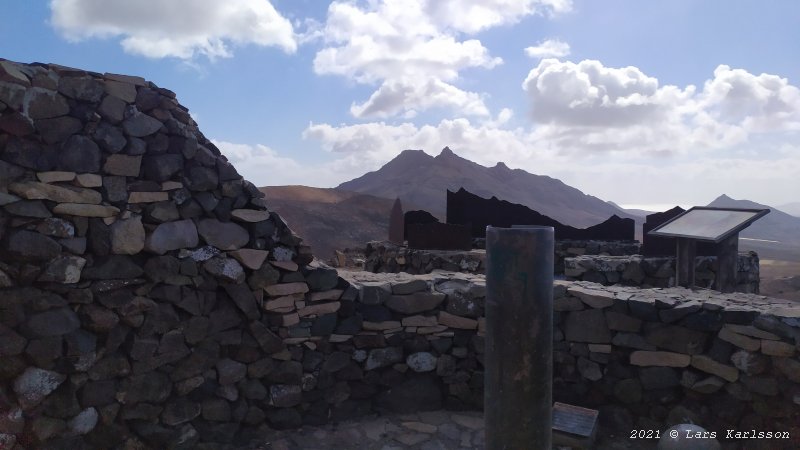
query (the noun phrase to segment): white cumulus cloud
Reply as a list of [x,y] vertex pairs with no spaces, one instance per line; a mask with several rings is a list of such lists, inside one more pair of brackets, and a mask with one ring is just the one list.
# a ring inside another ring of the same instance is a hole
[[[590,194],[617,201],[645,203],[657,199],[702,205],[721,193],[761,201],[789,201],[789,194],[797,191],[800,166],[800,147],[794,145],[800,129],[800,90],[783,78],[767,74],[755,75],[743,70],[720,65],[699,90],[694,86],[665,85],[635,67],[608,68],[598,61],[564,62],[546,58],[530,71],[522,86],[527,95],[532,109],[527,126],[513,127],[513,111],[504,108],[496,117],[476,120],[459,116],[429,124],[389,124],[382,122],[336,125],[312,124],[303,133],[304,138],[319,141],[323,148],[361,166],[361,173],[376,169],[405,149],[422,149],[434,155],[447,145],[458,154],[488,167],[500,160],[529,172],[553,176]],[[624,176],[627,183],[619,183],[619,176]],[[697,197],[701,191],[710,198]]]
[[800,130],[800,89],[796,86],[790,85],[787,79],[775,75],[767,74],[754,75],[742,69],[732,69],[726,65],[719,65],[714,72],[714,78],[705,82],[699,105],[713,119],[726,124],[740,125],[750,131],[760,132],[787,129]]
[[280,155],[278,151],[262,144],[251,145],[218,140],[211,140],[236,168],[243,177],[258,186],[290,185],[297,184],[318,187],[329,187],[337,185],[343,181],[362,175],[357,155],[350,159],[342,158],[331,163],[323,163],[307,164],[290,157]]
[[[509,120],[512,114],[510,110],[504,108],[495,120],[477,124],[466,118],[445,119],[434,125],[417,126],[411,123],[404,123],[397,125],[378,122],[351,125],[333,126],[329,124],[311,124],[303,133],[304,138],[319,141],[322,147],[329,151],[346,155],[353,158],[360,158],[363,172],[376,169],[391,159],[404,149],[422,149],[431,154],[438,154],[439,150],[448,146],[462,156],[485,165],[494,165],[497,161],[518,162],[532,157],[537,146],[530,133],[519,128],[509,129],[498,126]],[[547,153],[543,148],[540,155]]]
[[661,85],[657,79],[632,66],[619,68],[607,67],[595,59],[575,62],[544,59],[530,71],[521,87],[527,92],[531,107],[531,118],[536,128],[537,139],[566,151],[596,150],[644,153],[661,155],[707,149],[716,149],[747,142],[753,133],[795,130],[800,129],[800,91],[783,78],[765,74],[756,76],[740,69],[733,70],[721,64],[700,91],[693,85],[683,87]]
[[535,46],[526,47],[524,51],[527,56],[534,58],[559,58],[567,56],[570,54],[570,48],[569,44],[557,39],[549,39],[539,43]]
[[291,23],[276,10],[268,0],[76,0],[50,0],[51,23],[58,32],[70,40],[79,40],[91,38],[122,38],[121,45],[126,52],[153,58],[173,57],[188,59],[201,55],[211,58],[232,56],[232,45],[252,44],[262,46],[274,46],[290,53],[296,51],[297,43]]
[[471,34],[493,27],[515,23],[528,15],[561,13],[571,9],[571,2],[566,0],[494,0],[490,1],[464,0],[377,0],[364,3],[337,1],[331,3],[322,32],[324,47],[318,51],[314,60],[315,73],[343,76],[360,84],[379,85],[367,100],[352,105],[351,113],[358,118],[384,118],[403,114],[413,110],[417,112],[433,108],[449,108],[461,115],[488,116],[489,112],[483,100],[485,94],[465,90],[456,85],[461,71],[471,68],[490,69],[502,63],[501,59],[490,55],[489,51],[478,39],[464,39],[463,35]]

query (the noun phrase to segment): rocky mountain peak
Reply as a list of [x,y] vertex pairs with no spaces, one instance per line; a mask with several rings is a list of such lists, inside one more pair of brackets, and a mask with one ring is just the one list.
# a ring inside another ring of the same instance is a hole
[[509,171],[511,170],[505,163],[501,161],[502,162],[497,162],[493,169],[500,170]]

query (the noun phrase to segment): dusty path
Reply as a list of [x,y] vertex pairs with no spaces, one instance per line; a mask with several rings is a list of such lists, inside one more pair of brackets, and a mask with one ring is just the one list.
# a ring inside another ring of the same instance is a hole
[[[441,411],[379,416],[369,416],[351,421],[312,427],[307,426],[297,430],[288,430],[276,432],[259,445],[249,446],[242,450],[423,450],[484,450],[485,444],[483,413],[472,411]],[[655,442],[631,441],[624,436],[605,436],[601,435],[593,448],[601,450],[643,450],[655,447]],[[554,449],[568,449],[571,447],[554,447]]]
[[800,262],[772,260],[763,258],[760,262],[760,293],[763,295],[800,302]]

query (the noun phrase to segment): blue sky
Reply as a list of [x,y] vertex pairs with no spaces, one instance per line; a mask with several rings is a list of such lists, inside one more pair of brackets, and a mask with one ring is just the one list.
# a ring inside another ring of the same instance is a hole
[[302,184],[328,188],[379,167],[406,148],[422,149],[435,156],[446,145],[461,155],[489,167],[502,159],[511,167],[555,177],[590,194],[625,205],[706,204],[721,193],[774,205],[800,200],[800,1],[716,1],[414,0],[324,1],[319,0],[55,0],[47,2],[4,1],[4,18],[0,33],[0,57],[21,62],[51,62],[97,71],[140,75],[175,92],[201,127],[248,179],[259,185]]

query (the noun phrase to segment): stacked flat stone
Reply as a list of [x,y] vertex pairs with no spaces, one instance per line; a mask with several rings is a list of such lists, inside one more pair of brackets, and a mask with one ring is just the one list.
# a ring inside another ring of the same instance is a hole
[[404,246],[400,246],[387,241],[372,241],[367,243],[364,253],[364,259],[363,267],[365,271],[376,273],[393,273],[404,272],[412,274],[427,274],[435,270],[456,271],[468,273],[485,273],[485,250],[459,251],[412,249]]
[[[626,256],[592,255],[584,255],[564,258],[564,273],[568,280],[578,280],[594,282],[606,285],[620,284],[647,287],[670,287],[675,286],[676,261],[674,257],[644,257],[640,255]],[[758,294],[760,281],[759,258],[755,252],[743,252],[738,255],[737,264],[737,279],[736,292],[751,293]],[[695,286],[715,289],[715,268],[716,256],[697,256],[695,263]]]
[[[201,133],[171,92],[136,77],[93,73],[51,65],[25,65],[0,60],[0,448],[232,448],[270,435],[272,428],[290,428],[356,417],[377,410],[408,412],[432,409],[480,407],[483,396],[483,347],[485,284],[481,275],[438,272],[415,277],[405,274],[340,273],[312,260],[310,252],[275,213],[269,212],[260,193],[240,176]],[[554,288],[554,400],[601,408],[602,426],[608,426],[649,428],[691,420],[712,429],[731,424],[746,429],[769,427],[798,434],[800,395],[800,308],[790,303],[752,295],[598,285],[584,282],[557,282]]]
[[[485,273],[485,252],[482,238],[476,240],[479,245],[471,251],[452,251],[412,249],[385,241],[372,241],[367,243],[364,253],[364,270],[375,272],[425,274],[435,270],[456,271],[468,273]],[[602,241],[560,240],[555,242],[554,273],[558,275],[563,274],[565,258],[584,255],[602,255],[606,256],[635,255],[641,250],[637,241]],[[343,253],[341,259],[346,260]]]
[[94,73],[55,65],[15,63],[0,59],[0,448],[80,447],[107,448],[123,445],[133,448],[192,447],[195,443],[229,441],[243,424],[282,423],[297,399],[302,377],[293,371],[292,354],[279,336],[283,326],[262,306],[283,297],[331,289],[338,281],[335,270],[307,267],[313,256],[276,213],[268,211],[262,194],[241,176],[212,143],[206,139],[174,93],[136,76]]
[[640,253],[641,244],[637,241],[607,241],[585,240],[559,240],[555,242],[555,257],[554,261],[556,269],[555,274],[559,275],[564,273],[564,258],[586,255],[615,256],[636,255]]
[[452,409],[481,408],[483,400],[483,358],[485,323],[484,306],[486,288],[483,276],[437,271],[431,274],[417,275],[340,271],[340,275],[352,285],[347,296],[355,300],[353,317],[341,318],[330,340],[348,343],[354,347],[353,359],[363,362],[364,380],[371,390],[390,379],[392,388],[376,397],[375,407],[403,413],[444,407]]
[[689,421],[714,430],[754,428],[800,433],[800,305],[789,301],[742,293],[723,294],[706,290],[693,291],[681,288],[645,289],[615,285],[610,287],[588,282],[556,281],[554,293],[555,326],[554,361],[554,399],[598,408],[607,425],[619,430],[642,428],[657,429]]

